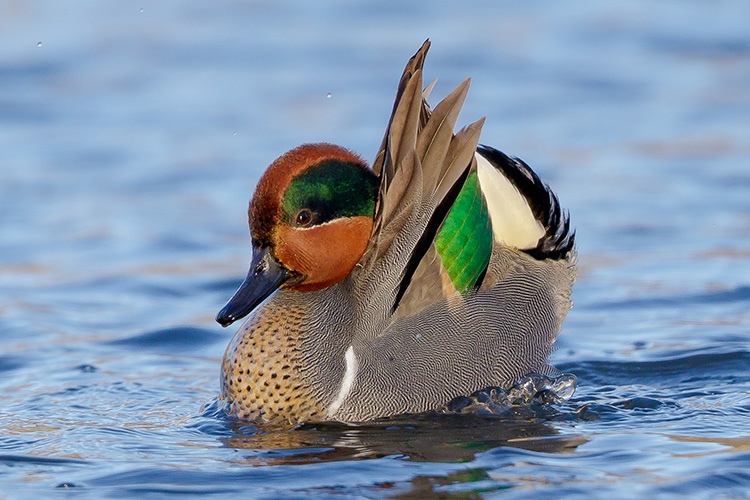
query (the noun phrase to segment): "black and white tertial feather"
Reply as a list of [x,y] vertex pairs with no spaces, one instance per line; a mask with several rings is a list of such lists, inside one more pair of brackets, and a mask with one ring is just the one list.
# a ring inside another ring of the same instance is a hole
[[495,186],[496,194],[494,198],[488,197],[488,204],[497,206],[495,211],[489,210],[495,226],[495,218],[504,221],[499,224],[500,238],[537,259],[563,259],[569,256],[574,247],[575,231],[570,228],[569,215],[563,211],[555,194],[524,161],[509,156],[489,146],[479,145],[477,155],[481,167],[492,166],[498,172],[484,171],[480,168],[480,180],[484,172],[488,190],[491,183]]

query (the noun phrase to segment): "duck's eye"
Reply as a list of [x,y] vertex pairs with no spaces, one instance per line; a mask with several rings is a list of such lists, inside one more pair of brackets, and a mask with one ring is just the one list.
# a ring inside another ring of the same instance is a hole
[[296,219],[297,224],[301,226],[308,226],[312,221],[312,212],[308,209],[303,209],[297,214]]

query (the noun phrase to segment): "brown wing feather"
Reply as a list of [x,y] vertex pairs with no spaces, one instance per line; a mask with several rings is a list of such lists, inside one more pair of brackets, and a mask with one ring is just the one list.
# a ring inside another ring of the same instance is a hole
[[[457,194],[458,190],[452,188],[462,182],[468,169],[472,167],[483,119],[454,134],[453,129],[468,91],[470,80],[464,81],[431,111],[424,98],[429,88],[423,92],[422,66],[430,42],[426,42],[408,63],[400,82],[396,101],[382,146],[373,169],[381,175],[381,185],[370,244],[351,277],[379,286],[379,290],[364,292],[369,301],[383,305],[377,298],[381,297],[392,306],[397,303],[396,294],[401,297],[420,263],[428,251],[445,214],[435,212],[446,198]],[[439,259],[428,259],[433,270],[420,271],[419,276],[435,276],[441,265]],[[453,201],[447,200],[442,206],[450,206]]]
[[[422,70],[426,55],[430,47],[431,43],[428,39],[408,62],[399,83],[397,92],[391,116],[377,156],[372,168],[377,175],[380,175],[385,159],[386,148],[390,134],[391,124],[394,120],[394,117],[401,101],[408,82],[417,70]],[[429,114],[429,106],[423,109],[423,119],[425,123]],[[423,101],[426,107],[426,102]]]

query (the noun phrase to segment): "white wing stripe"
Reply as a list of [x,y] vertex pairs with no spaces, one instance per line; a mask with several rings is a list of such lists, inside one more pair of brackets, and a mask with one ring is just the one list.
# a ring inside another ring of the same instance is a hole
[[519,249],[531,249],[537,246],[538,240],[545,235],[545,226],[535,218],[530,206],[524,197],[506,177],[485,158],[480,153],[474,153],[477,161],[477,172],[481,189],[485,197],[492,225],[495,240],[508,246]]

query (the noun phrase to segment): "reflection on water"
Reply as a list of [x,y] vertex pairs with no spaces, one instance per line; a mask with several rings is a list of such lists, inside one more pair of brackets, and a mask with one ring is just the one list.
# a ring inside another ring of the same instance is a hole
[[[574,9],[560,3],[358,2],[212,3],[174,0],[138,5],[97,0],[0,2],[0,363],[0,496],[8,499],[40,497],[59,487],[82,498],[154,498],[199,495],[233,498],[453,498],[747,498],[750,487],[750,368],[750,196],[749,3],[739,0],[710,3],[584,2]],[[356,426],[314,425],[291,431],[258,430],[227,418],[217,405],[219,363],[232,332],[216,326],[212,317],[243,278],[251,252],[244,212],[259,174],[278,154],[304,142],[335,141],[371,159],[379,145],[403,63],[428,36],[434,41],[424,77],[439,79],[433,94],[438,98],[469,75],[473,82],[460,123],[487,116],[482,141],[527,161],[554,187],[577,230],[581,273],[551,364],[578,377],[578,388],[568,401],[508,408],[489,418],[474,410],[498,410],[478,397],[463,407],[472,415],[426,415]]]
[[233,427],[236,435],[226,440],[227,446],[240,449],[262,450],[268,452],[247,459],[252,465],[273,465],[315,463],[321,460],[330,461],[360,460],[387,457],[400,457],[406,460],[420,462],[464,463],[472,461],[478,453],[501,447],[508,447],[548,453],[568,453],[586,441],[586,437],[570,435],[563,436],[547,421],[497,419],[484,417],[432,415],[423,417],[400,418],[385,422],[346,426],[331,424],[310,426],[292,431],[264,431],[253,428]]
[[575,377],[565,374],[554,378],[538,375],[528,376],[506,392],[498,387],[480,391],[468,397],[458,398],[441,411],[424,414],[399,416],[381,421],[356,424],[306,424],[294,430],[258,428],[228,418],[217,400],[204,411],[204,417],[229,419],[233,435],[225,440],[227,446],[240,449],[264,450],[269,453],[247,459],[254,465],[274,465],[312,463],[321,461],[365,459],[399,456],[406,460],[422,462],[470,462],[478,453],[499,447],[512,447],[541,452],[556,453],[569,451],[585,441],[582,436],[562,436],[548,421],[572,417],[561,413],[551,402],[563,403],[572,396],[575,385]]

